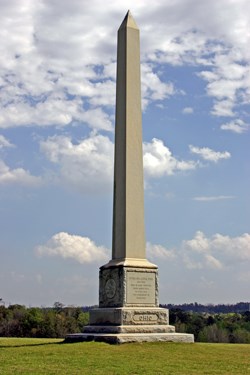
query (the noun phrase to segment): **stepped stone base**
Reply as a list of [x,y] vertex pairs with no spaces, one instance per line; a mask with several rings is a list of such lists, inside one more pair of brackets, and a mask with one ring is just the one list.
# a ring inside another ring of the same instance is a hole
[[118,344],[134,342],[156,342],[160,341],[169,342],[178,342],[193,343],[194,339],[193,334],[175,333],[175,327],[170,325],[169,324],[168,310],[159,307],[135,308],[122,307],[120,308],[97,308],[90,311],[90,321],[88,326],[85,326],[83,333],[71,334],[67,335],[65,339],[65,343],[76,342],[93,341],[104,342],[112,344]]
[[155,326],[149,325],[124,325],[120,326],[86,326],[83,333],[91,334],[94,333],[106,333],[110,334],[115,333],[173,333],[175,332],[175,328],[174,326],[166,325],[153,325]]
[[65,341],[66,343],[95,341],[98,342],[105,342],[111,344],[119,344],[137,342],[141,343],[144,342],[171,342],[192,343],[194,342],[194,338],[192,334],[178,333],[131,333],[133,334],[125,333],[116,334],[98,333],[84,333],[80,334],[70,334],[66,336]]

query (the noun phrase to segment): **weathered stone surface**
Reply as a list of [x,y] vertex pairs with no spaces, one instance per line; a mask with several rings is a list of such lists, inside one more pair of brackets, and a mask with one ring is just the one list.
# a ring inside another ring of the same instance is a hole
[[126,273],[127,278],[126,283],[126,303],[129,305],[133,305],[142,304],[145,306],[149,304],[156,305],[155,291],[156,293],[156,274],[154,270],[151,273],[147,270],[134,271],[130,271]]
[[153,308],[147,308],[145,307],[140,309],[138,308],[98,308],[91,310],[90,319],[89,325],[133,325],[169,325],[169,320],[168,311],[169,310],[157,307]]
[[134,306],[158,306],[158,270],[155,268],[143,268],[127,267],[119,266],[121,267],[101,268],[99,274],[99,307],[111,307]]
[[140,51],[139,30],[130,12],[128,12],[121,25],[118,31],[117,63],[116,100],[115,151],[114,182],[113,230],[112,259],[121,259],[134,258],[145,259],[144,206],[143,170],[142,149],[142,125],[141,102],[140,61]]

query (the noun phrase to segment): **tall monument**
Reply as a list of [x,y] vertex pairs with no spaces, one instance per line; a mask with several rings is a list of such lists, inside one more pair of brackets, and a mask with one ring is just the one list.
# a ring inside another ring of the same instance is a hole
[[90,320],[83,333],[67,336],[65,341],[88,341],[93,340],[114,343],[153,341],[193,342],[193,335],[176,333],[174,326],[169,325],[168,309],[159,308],[158,293],[158,267],[146,260],[144,221],[144,198],[143,175],[141,99],[139,30],[129,10],[118,31],[117,68],[116,99],[115,150],[114,181],[113,230],[112,259],[100,268],[99,277],[99,307],[90,311]]

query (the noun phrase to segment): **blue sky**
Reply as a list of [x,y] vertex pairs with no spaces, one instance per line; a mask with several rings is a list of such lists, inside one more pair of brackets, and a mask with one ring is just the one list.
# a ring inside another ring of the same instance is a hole
[[141,52],[146,234],[148,258],[159,266],[161,303],[199,302],[204,303],[229,303],[250,300],[249,165],[250,84],[249,20],[250,4],[248,0],[206,2],[195,0],[155,1],[150,5],[145,1],[107,1],[104,8],[102,1],[26,0],[0,0],[1,35],[0,92],[0,296],[7,303],[50,306],[57,300],[67,305],[89,305],[98,303],[98,268],[111,258],[113,158],[116,54],[116,32],[129,8],[141,31]]

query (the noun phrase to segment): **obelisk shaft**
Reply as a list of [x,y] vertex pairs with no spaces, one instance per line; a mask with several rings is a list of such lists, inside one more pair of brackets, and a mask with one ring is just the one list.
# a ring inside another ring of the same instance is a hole
[[125,259],[130,258],[145,259],[144,204],[143,172],[142,149],[142,125],[141,102],[140,59],[139,30],[129,11],[118,31],[117,70],[116,103],[115,153],[114,188],[113,227],[113,238],[112,259]]

